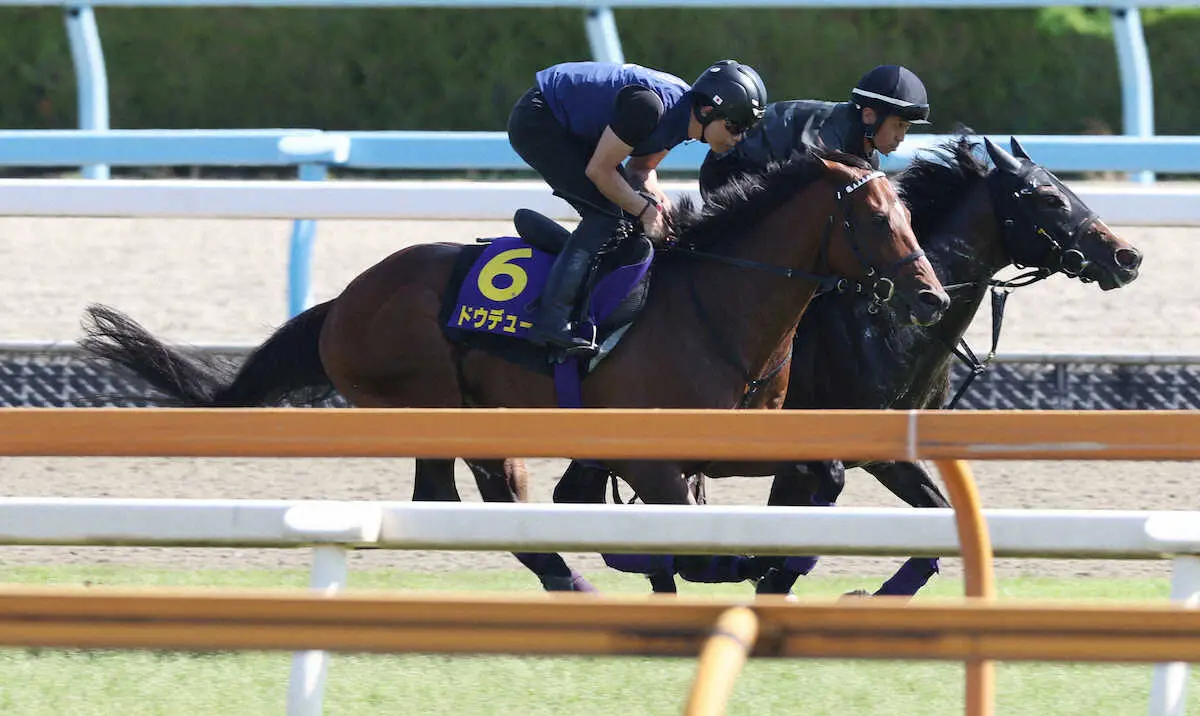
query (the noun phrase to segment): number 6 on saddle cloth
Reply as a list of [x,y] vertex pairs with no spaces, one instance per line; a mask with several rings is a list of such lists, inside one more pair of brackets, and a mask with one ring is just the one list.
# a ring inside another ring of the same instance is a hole
[[655,254],[651,242],[624,222],[614,239],[601,249],[570,315],[574,325],[584,327],[597,347],[597,353],[588,361],[559,361],[556,348],[534,345],[526,339],[540,294],[557,254],[570,235],[566,229],[544,215],[528,209],[518,209],[513,218],[518,237],[500,237],[476,240],[481,244],[463,249],[452,273],[441,312],[441,324],[448,339],[460,345],[481,350],[557,379],[560,406],[577,407],[578,382],[614,348],[643,306],[648,290],[648,270]]

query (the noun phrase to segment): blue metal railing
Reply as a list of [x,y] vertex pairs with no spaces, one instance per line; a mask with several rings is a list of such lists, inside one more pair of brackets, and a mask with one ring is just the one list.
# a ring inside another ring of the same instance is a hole
[[[79,124],[80,129],[103,129],[108,128],[107,79],[100,39],[92,7],[197,7],[322,8],[407,7],[430,8],[578,8],[584,11],[585,27],[594,59],[624,61],[619,34],[612,8],[853,8],[900,7],[934,9],[998,9],[1076,6],[1108,8],[1111,13],[1121,81],[1124,134],[1144,138],[1154,135],[1153,90],[1148,54],[1139,11],[1141,7],[1164,7],[1197,6],[1197,0],[0,0],[0,6],[63,6],[78,84]],[[84,170],[88,177],[104,178],[107,169],[96,164]],[[1139,178],[1150,181],[1148,172]]]

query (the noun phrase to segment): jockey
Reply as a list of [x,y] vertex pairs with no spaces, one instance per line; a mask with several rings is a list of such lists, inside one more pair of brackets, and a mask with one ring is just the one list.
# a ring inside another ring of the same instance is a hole
[[661,238],[665,233],[664,214],[670,203],[657,182],[655,168],[671,148],[687,140],[700,139],[717,152],[728,152],[762,116],[767,100],[765,86],[756,71],[731,59],[711,65],[691,86],[673,75],[632,64],[574,62],[555,65],[536,73],[536,84],[515,103],[507,125],[511,147],[580,214],[581,220],[558,256],[548,277],[529,336],[534,343],[562,348],[568,355],[594,351],[591,341],[572,334],[568,315],[597,251],[612,238],[624,213],[637,219],[648,237]]
[[706,196],[736,173],[763,171],[770,161],[785,162],[795,153],[803,153],[807,146],[818,146],[862,157],[878,169],[880,152],[886,156],[898,148],[912,124],[928,124],[929,104],[925,85],[914,72],[900,65],[880,65],[865,73],[851,93],[851,101],[838,103],[809,100],[780,101],[768,106],[762,122],[733,150],[722,154],[715,149],[708,153],[700,171],[701,194]]

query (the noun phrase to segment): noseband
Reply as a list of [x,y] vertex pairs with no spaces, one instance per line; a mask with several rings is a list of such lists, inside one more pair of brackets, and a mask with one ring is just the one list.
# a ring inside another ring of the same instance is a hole
[[[1038,271],[1047,276],[1060,272],[1072,278],[1077,278],[1085,282],[1092,281],[1082,275],[1090,263],[1078,247],[1081,235],[1098,220],[1098,215],[1090,209],[1082,210],[1069,194],[1065,196],[1070,200],[1071,218],[1079,217],[1059,240],[1039,222],[1032,211],[1022,211],[1022,200],[1033,195],[1038,184],[1033,183],[1038,171],[1019,178],[1025,180],[1019,188],[1008,192],[997,186],[994,201],[1001,217],[1000,226],[1006,247],[1012,246],[1011,238],[1017,231],[1025,231],[1046,241],[1046,252]],[[1023,270],[1027,266],[1014,259],[1013,265]],[[1051,180],[1047,185],[1056,186]],[[1069,248],[1064,248],[1064,243],[1068,243]]]
[[[843,228],[852,251],[859,262],[864,268],[864,280],[840,278],[831,291],[844,295],[852,290],[856,294],[870,297],[868,312],[874,314],[894,296],[895,285],[893,277],[901,268],[924,257],[926,252],[920,248],[879,271],[867,260],[857,240],[847,201],[848,195],[876,179],[887,177],[883,171],[873,171],[856,180],[835,194],[843,221]],[[827,224],[820,251],[822,265],[828,266],[828,247],[831,241],[834,217],[830,216]],[[817,295],[829,291],[818,291]]]
[[1002,243],[1010,253],[1015,233],[1023,231],[1042,239],[1047,243],[1046,253],[1041,266],[1031,268],[1014,259],[1012,264],[1022,270],[1029,268],[1027,272],[1006,280],[990,278],[983,282],[972,282],[944,286],[947,291],[982,285],[990,286],[992,301],[992,338],[990,351],[981,362],[963,337],[958,346],[947,345],[957,358],[967,366],[970,372],[946,407],[953,410],[974,380],[985,371],[996,354],[1008,295],[1016,288],[1030,285],[1059,272],[1085,282],[1093,281],[1082,275],[1089,263],[1083,253],[1077,248],[1082,233],[1098,220],[1098,215],[1090,209],[1080,210],[1078,202],[1070,201],[1071,215],[1081,217],[1066,233],[1065,239],[1069,241],[1071,248],[1065,248],[1037,219],[1032,209],[1022,207],[1023,200],[1033,196],[1038,185],[1033,183],[1036,171],[1016,177],[1022,185],[1012,191],[999,185],[1001,173],[996,173],[990,187],[993,205],[999,221]]
[[[919,249],[879,271],[867,259],[858,242],[848,205],[849,195],[876,179],[887,178],[883,171],[871,171],[836,192],[837,211],[842,217],[842,224],[852,251],[864,269],[863,279],[842,277],[828,272],[816,273],[701,251],[681,246],[672,246],[670,250],[735,266],[764,271],[787,278],[796,278],[813,281],[818,284],[814,297],[829,293],[862,295],[870,298],[869,312],[874,314],[894,296],[895,285],[892,277],[899,269],[924,257],[924,250]],[[829,215],[818,252],[818,264],[827,270],[829,249],[836,215]]]

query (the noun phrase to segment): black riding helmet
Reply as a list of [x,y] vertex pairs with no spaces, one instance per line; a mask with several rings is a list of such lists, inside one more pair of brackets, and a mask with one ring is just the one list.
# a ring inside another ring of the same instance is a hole
[[[692,85],[691,90],[695,98],[693,112],[703,127],[717,119],[723,119],[743,130],[748,130],[762,118],[767,101],[767,91],[758,73],[751,67],[732,60],[723,60],[712,65],[703,72]],[[706,116],[701,116],[698,109],[702,106],[710,106],[714,109]]]
[[851,93],[851,101],[858,107],[871,107],[877,112],[877,119],[874,125],[866,127],[866,138],[873,138],[875,132],[888,116],[894,114],[913,124],[929,124],[928,118],[930,110],[926,88],[918,76],[907,68],[897,65],[882,65],[874,68],[863,76]]

